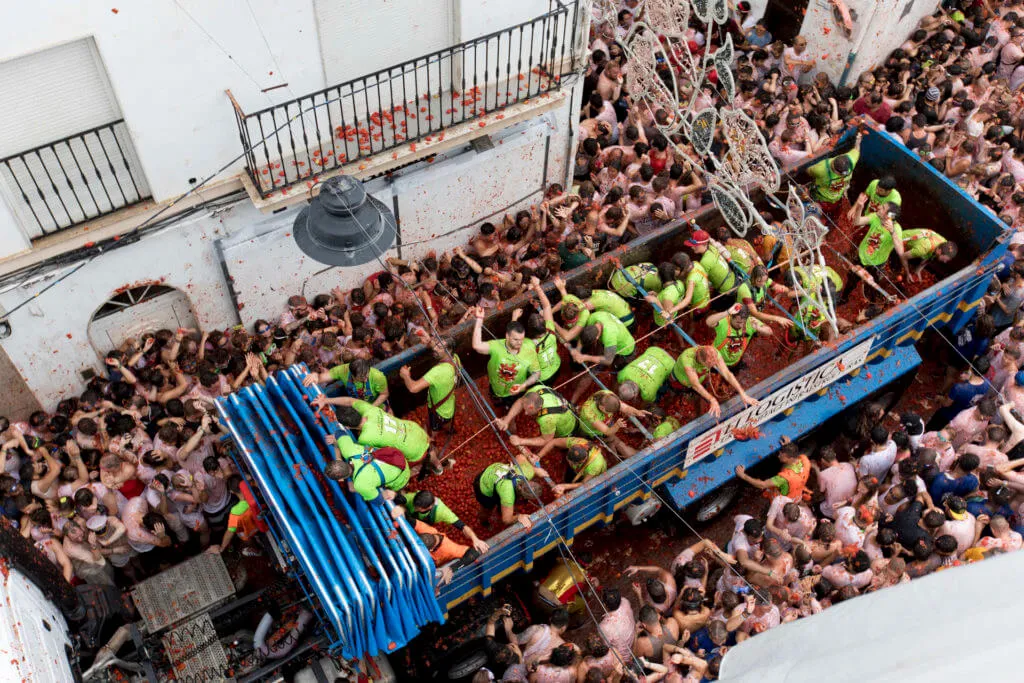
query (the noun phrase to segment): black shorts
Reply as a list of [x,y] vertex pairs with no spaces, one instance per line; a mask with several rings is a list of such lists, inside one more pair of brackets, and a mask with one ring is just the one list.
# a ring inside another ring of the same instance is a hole
[[446,432],[454,432],[454,413],[452,418],[444,418],[432,410],[428,409],[428,429],[431,434]]
[[204,510],[203,514],[207,522],[210,527],[223,527],[226,525],[230,511],[230,505],[225,505],[221,510],[214,513],[209,513]]
[[628,355],[629,356],[617,355],[615,356],[612,362],[611,369],[616,372],[620,371],[636,358],[636,353],[635,352]]
[[500,503],[500,499],[496,496],[486,496],[481,489],[481,479],[484,471],[482,471],[475,479],[473,485],[474,494],[477,501],[483,509],[490,510],[496,508]]

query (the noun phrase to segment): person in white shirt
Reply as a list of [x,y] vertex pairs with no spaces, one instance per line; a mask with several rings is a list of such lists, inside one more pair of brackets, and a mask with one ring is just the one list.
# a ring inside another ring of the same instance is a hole
[[981,531],[988,522],[988,517],[984,515],[976,518],[967,510],[966,501],[959,496],[947,496],[944,502],[946,520],[937,532],[936,536],[949,535],[957,540],[957,557],[962,556],[965,551],[977,543]]
[[[835,451],[830,445],[822,448],[819,456],[821,461],[822,469],[816,469],[819,490],[825,497],[821,504],[821,513],[831,519],[835,519],[836,513],[835,506],[841,502],[850,500],[856,491],[858,481],[855,467],[852,463],[838,461]],[[812,468],[817,468],[817,464],[812,464]]]
[[874,477],[880,482],[884,480],[895,461],[897,450],[896,444],[891,440],[885,428],[877,425],[871,429],[870,435],[872,443],[871,450],[866,453],[858,460],[857,467],[858,476],[862,478],[869,477]]
[[802,36],[798,36],[791,47],[787,47],[783,50],[782,61],[782,69],[784,73],[792,77],[797,83],[816,66],[816,61],[807,51],[807,39]]

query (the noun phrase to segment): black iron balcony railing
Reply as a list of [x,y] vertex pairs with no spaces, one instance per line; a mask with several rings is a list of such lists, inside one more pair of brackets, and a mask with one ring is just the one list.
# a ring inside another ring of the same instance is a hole
[[20,199],[16,207],[29,238],[33,239],[66,229],[148,199],[150,195],[124,121],[118,120],[0,159],[0,176],[16,199]]
[[245,113],[232,97],[241,143],[246,153],[246,171],[258,193],[264,198],[302,182],[312,183],[319,174],[406,145],[415,150],[416,142],[443,139],[445,129],[500,111],[509,106],[560,88],[562,78],[576,70],[580,23],[578,0],[566,3],[552,0],[552,10],[531,20],[253,113]]

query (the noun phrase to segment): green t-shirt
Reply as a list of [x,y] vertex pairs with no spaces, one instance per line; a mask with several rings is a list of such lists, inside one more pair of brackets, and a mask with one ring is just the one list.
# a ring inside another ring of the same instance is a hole
[[453,390],[457,382],[458,372],[461,362],[457,355],[452,355],[454,363],[445,361],[435,365],[424,374],[422,379],[428,383],[428,404],[441,418],[450,419],[454,416],[456,406],[455,394]]
[[631,324],[633,320],[633,312],[628,302],[616,293],[612,291],[608,290],[597,289],[592,291],[591,295],[588,301],[593,305],[595,311],[605,311],[611,313],[628,324]]
[[734,329],[730,322],[730,315],[719,320],[714,329],[715,333],[714,345],[721,355],[727,366],[734,366],[739,362],[750,340],[757,332],[757,327],[753,319],[748,317],[744,327],[739,330]]
[[894,221],[892,234],[885,228],[880,217],[876,214],[871,214],[868,231],[859,246],[858,253],[861,264],[865,266],[880,266],[886,263],[894,249],[894,239],[902,239],[902,229],[899,223]]
[[844,155],[839,155],[830,159],[824,159],[814,164],[807,169],[807,173],[815,183],[811,192],[813,199],[828,203],[835,203],[840,201],[847,193],[854,169],[859,160],[860,152],[857,148],[845,154],[850,159],[850,172],[846,174],[839,174],[832,167],[831,161]]
[[601,343],[604,348],[612,346],[616,347],[616,355],[625,356],[631,355],[635,349],[635,340],[624,323],[617,317],[605,311],[596,311],[590,317],[590,324],[600,323],[602,326]]
[[350,378],[349,364],[342,364],[329,369],[329,374],[333,380],[345,384],[347,395],[352,398],[373,401],[388,389],[386,376],[380,370],[371,367],[366,382],[357,382]]
[[491,390],[495,396],[502,398],[512,395],[512,387],[523,382],[532,374],[540,371],[540,366],[534,343],[531,339],[524,339],[519,353],[514,354],[508,350],[505,339],[489,340],[490,355],[487,367]]
[[561,358],[558,353],[559,345],[558,339],[554,331],[555,327],[553,322],[545,321],[546,333],[539,339],[534,341],[540,369],[540,381],[545,382],[556,374],[560,368]]
[[[634,281],[638,283],[648,292],[657,292],[663,287],[657,270],[653,263],[640,263],[628,266],[624,269]],[[638,291],[622,272],[623,269],[616,269],[609,278],[609,286],[622,297],[637,297]]]
[[535,393],[540,395],[542,400],[542,410],[536,417],[536,421],[540,429],[540,433],[545,436],[553,436],[559,438],[572,434],[576,426],[576,418],[568,402],[551,388],[540,386],[530,387],[526,394]]
[[650,346],[638,357],[632,361],[618,373],[617,379],[620,384],[626,381],[633,381],[638,385],[642,399],[646,402],[654,401],[661,386],[671,373],[676,360],[665,350],[656,346]]
[[[793,312],[793,318],[798,321],[807,329],[820,339],[820,332],[828,322],[827,318],[814,302],[802,297],[799,307]],[[795,325],[791,327],[791,335],[793,339],[800,339],[805,338],[804,331]]]
[[600,390],[586,400],[579,410],[579,426],[580,432],[586,436],[602,436],[601,432],[597,431],[593,426],[598,422],[602,422],[611,427],[609,421],[613,415],[603,411],[599,406],[597,402],[600,397],[613,392],[606,390]]
[[387,412],[364,401],[356,400],[353,405],[354,409],[366,418],[360,431],[358,442],[366,446],[377,447],[392,447],[400,450],[410,463],[417,463],[426,455],[430,445],[429,437],[423,428],[416,422],[399,419]]
[[401,469],[387,463],[370,458],[366,459],[362,458],[355,458],[349,461],[354,470],[351,479],[354,490],[366,501],[375,500],[380,494],[380,488],[386,488],[397,491],[405,487],[409,480],[410,472],[408,465]]
[[693,284],[693,291],[689,309],[694,310],[699,309],[707,305],[711,301],[710,282],[707,272],[700,263],[695,263],[690,271],[683,280],[688,288],[691,283]]
[[798,266],[792,269],[798,278],[803,288],[809,292],[815,292],[820,290],[824,282],[826,277],[831,280],[837,292],[841,292],[844,287],[844,282],[841,276],[831,266],[813,265],[808,269]]
[[665,420],[655,427],[652,433],[653,438],[656,440],[668,436],[677,430],[683,425],[675,418],[669,415]]
[[738,266],[748,275],[756,264],[752,253],[756,253],[751,245],[744,240],[734,238],[727,241],[726,247],[732,259],[733,264]]
[[936,232],[928,229],[914,229],[902,231],[902,236],[905,254],[909,258],[915,258],[927,260],[934,258],[937,247],[948,241]]
[[361,458],[366,452],[366,447],[353,441],[351,437],[346,434],[336,437],[336,448],[342,459],[349,461],[355,458]]
[[566,439],[566,447],[571,448],[575,446],[582,446],[588,449],[588,458],[577,467],[571,463],[568,463],[571,469],[577,474],[582,470],[584,475],[580,477],[581,480],[587,477],[595,477],[607,471],[607,463],[602,452],[600,445],[586,439],[578,437],[571,437]]
[[584,327],[589,319],[590,312],[586,307],[581,299],[571,294],[566,294],[561,300],[563,311],[565,306],[571,304],[575,305],[579,313],[576,321],[569,325],[571,327]]
[[[481,475],[479,482],[481,493],[487,497],[498,496],[501,507],[513,507],[516,500],[515,479],[521,476],[528,480],[532,480],[534,476],[534,469],[529,463],[518,466],[510,463],[494,463],[486,468]],[[522,474],[518,473],[521,467]]]
[[564,243],[559,243],[558,248],[558,254],[561,261],[561,271],[568,271],[588,263],[590,259],[583,251],[571,251],[566,247]]
[[736,302],[746,305],[752,302],[759,310],[763,307],[767,298],[768,293],[774,282],[770,277],[762,287],[754,287],[748,280],[739,285],[737,290]]
[[720,292],[728,291],[735,285],[735,276],[726,258],[722,255],[714,244],[709,244],[705,252],[701,255],[700,262],[712,285]]
[[421,513],[416,511],[413,501],[417,492],[408,492],[404,494],[405,496],[405,504],[408,514],[412,517],[431,525],[442,523],[452,525],[456,525],[459,521],[458,516],[439,498],[435,497],[435,503],[433,507],[425,513]]
[[667,325],[670,319],[664,312],[678,303],[683,297],[685,293],[685,284],[678,280],[673,280],[665,285],[657,295],[660,305],[661,310],[655,311],[654,316],[655,323],[660,326]]
[[703,383],[711,370],[697,359],[697,347],[689,347],[680,354],[673,367],[673,377],[681,384],[686,387],[691,387],[690,381],[685,371],[687,367],[691,368],[697,373],[699,382]]
[[868,202],[864,209],[864,215],[876,212],[883,204],[890,203],[901,206],[903,201],[898,190],[892,189],[888,194],[883,197],[878,194],[878,187],[879,180],[875,179],[869,184],[864,193],[868,198]]

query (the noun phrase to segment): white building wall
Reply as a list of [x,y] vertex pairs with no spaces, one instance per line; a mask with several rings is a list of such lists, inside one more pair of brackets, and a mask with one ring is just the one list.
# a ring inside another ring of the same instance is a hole
[[810,2],[800,32],[808,41],[808,51],[818,60],[817,69],[826,72],[836,83],[846,69],[851,52],[857,53],[846,79],[847,84],[854,83],[860,73],[882,63],[890,52],[901,45],[923,17],[935,12],[941,0],[846,0],[846,5],[858,15],[851,38],[847,38],[834,19],[830,4],[826,2]]
[[[223,328],[261,318],[276,319],[284,309],[287,296],[300,292],[311,298],[336,286],[351,288],[380,267],[376,262],[349,269],[327,268],[303,255],[292,242],[292,225],[301,205],[273,215],[261,215],[246,197],[226,209],[198,214],[145,237],[137,243],[105,254],[10,316],[13,334],[0,345],[43,407],[52,407],[58,399],[81,392],[84,384],[78,373],[85,368],[100,369],[100,357],[89,341],[88,326],[94,312],[119,289],[154,282],[181,289],[189,298],[200,325],[207,329]],[[404,246],[402,257],[419,258],[432,248],[441,251],[467,242],[480,222],[492,214],[525,209],[541,200],[545,166],[550,182],[562,182],[565,176],[568,105],[495,134],[495,148],[478,154],[472,150],[440,156],[435,162],[397,172],[391,180],[379,179],[368,184],[372,193],[390,207],[397,196]],[[66,269],[0,292],[0,313],[26,300]],[[0,397],[0,415],[5,414],[4,400]]]

